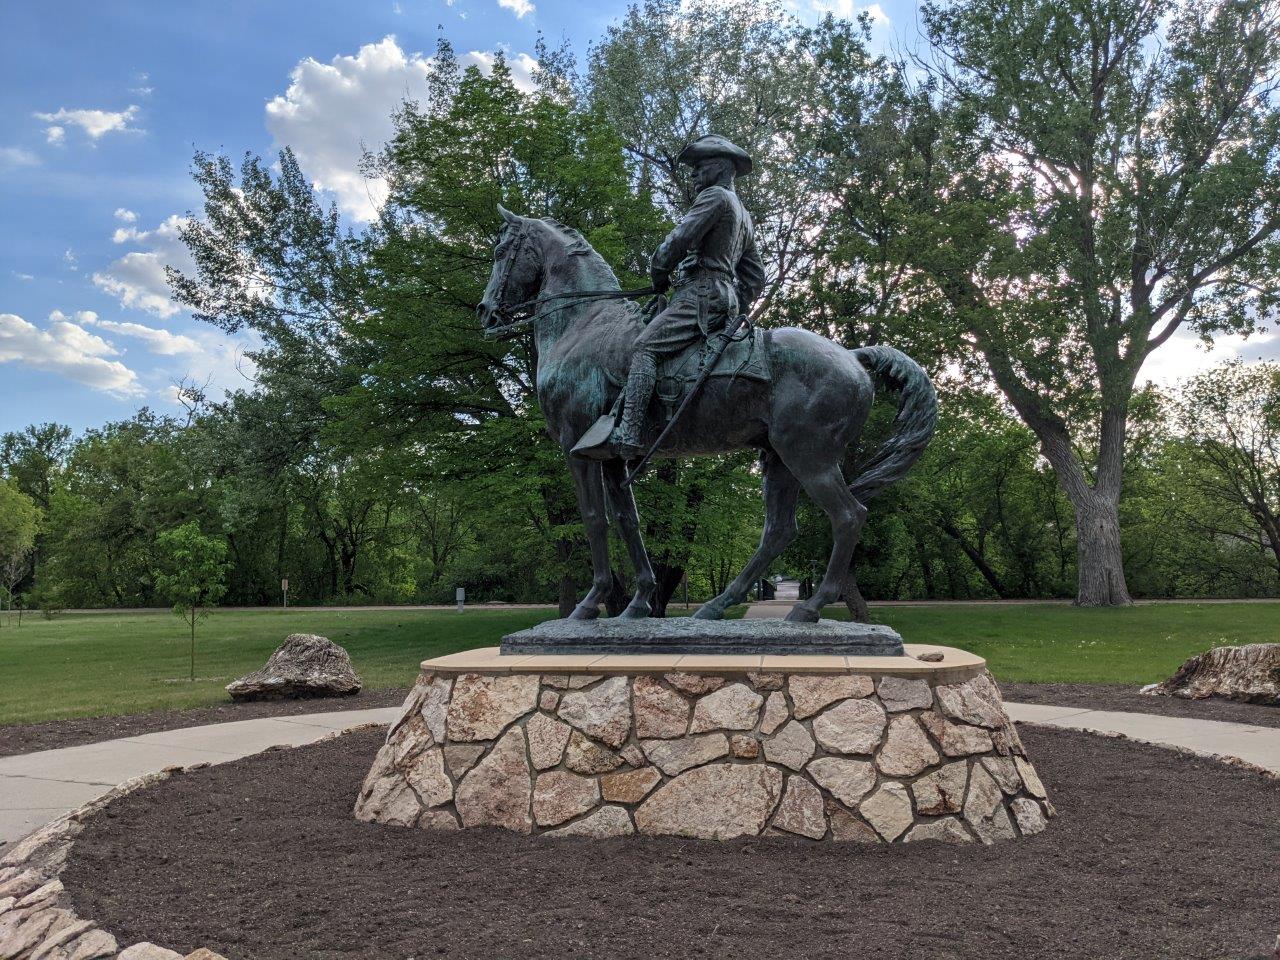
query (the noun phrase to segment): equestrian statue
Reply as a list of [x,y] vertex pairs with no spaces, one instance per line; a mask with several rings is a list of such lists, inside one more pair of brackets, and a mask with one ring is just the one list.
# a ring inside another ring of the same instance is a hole
[[[553,220],[520,217],[499,206],[504,223],[495,251],[493,271],[477,312],[487,337],[505,337],[531,327],[537,354],[536,388],[549,433],[566,454],[590,548],[594,581],[570,619],[593,619],[612,584],[607,524],[613,516],[634,568],[636,591],[622,618],[648,618],[656,582],[643,541],[631,484],[651,458],[723,454],[751,447],[760,450],[766,518],[759,547],[739,575],[693,616],[717,620],[738,603],[796,536],[796,506],[801,489],[828,515],[834,541],[823,579],[811,596],[793,607],[786,620],[816,623],[823,607],[838,597],[867,513],[865,504],[884,487],[906,475],[935,431],[937,396],[925,371],[903,352],[881,345],[847,349],[818,334],[795,328],[756,330],[747,317],[766,280],[749,215],[735,191],[735,179],[753,168],[747,153],[720,135],[698,137],[678,158],[691,167],[698,192],[692,207],[653,254],[650,288],[624,292],[612,271],[580,233]],[[847,446],[858,441],[874,399],[873,375],[901,396],[892,434],[849,484],[840,469]],[[650,293],[657,295],[646,314],[630,299]]]

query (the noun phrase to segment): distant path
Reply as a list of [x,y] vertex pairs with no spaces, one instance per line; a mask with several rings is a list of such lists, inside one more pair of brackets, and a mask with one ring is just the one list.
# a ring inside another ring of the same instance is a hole
[[[1071,605],[1070,599],[1043,598],[1039,599],[895,600],[868,601],[871,607],[1014,606],[1019,605]],[[456,604],[405,605],[289,606],[287,611],[310,612],[383,611],[456,611]],[[1280,598],[1175,598],[1136,600],[1136,606],[1174,604],[1280,604]],[[523,603],[485,602],[465,604],[464,612],[471,610],[497,611],[510,610],[556,610],[559,605],[547,603]],[[127,608],[77,608],[58,611],[63,614],[124,614],[171,613],[171,607],[131,607]],[[772,617],[784,615],[796,600],[773,600],[751,603],[746,616]],[[219,607],[224,612],[282,611],[286,608],[274,606]],[[27,611],[27,616],[37,615],[38,611]],[[676,610],[679,605],[673,602],[670,609]],[[781,614],[768,612],[780,608]]]

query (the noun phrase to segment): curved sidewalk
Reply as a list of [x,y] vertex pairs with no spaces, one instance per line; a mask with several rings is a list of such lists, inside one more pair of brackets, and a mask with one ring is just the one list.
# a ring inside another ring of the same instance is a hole
[[[53,819],[101,795],[124,780],[168,767],[225,762],[281,745],[298,746],[311,743],[331,733],[370,723],[390,724],[399,707],[234,721],[172,730],[97,743],[0,758],[0,849]],[[1126,736],[1158,745],[1185,749],[1199,754],[1235,757],[1280,775],[1280,729],[1225,722],[1009,702],[1005,705],[1011,718],[1019,722]]]

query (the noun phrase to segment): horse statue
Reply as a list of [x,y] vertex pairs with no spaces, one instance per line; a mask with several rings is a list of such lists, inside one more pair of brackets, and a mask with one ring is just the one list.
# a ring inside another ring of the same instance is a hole
[[[768,353],[769,380],[732,376],[707,377],[697,399],[667,434],[656,457],[716,455],[752,447],[761,451],[765,521],[759,547],[739,575],[719,595],[700,606],[693,617],[720,620],[728,608],[744,601],[752,585],[797,536],[796,507],[801,488],[828,515],[834,541],[823,579],[811,597],[794,605],[786,620],[816,623],[824,606],[837,599],[867,514],[866,501],[903,476],[921,455],[935,428],[938,398],[926,373],[908,355],[886,345],[847,349],[818,334],[796,328],[778,328],[761,338]],[[621,617],[648,618],[656,582],[644,544],[625,462],[619,459],[588,459],[571,453],[578,442],[614,404],[626,378],[632,346],[644,325],[640,308],[617,298],[625,295],[610,267],[579,232],[549,219],[522,218],[499,206],[504,222],[494,254],[494,267],[477,313],[487,337],[505,337],[531,324],[537,355],[536,388],[549,433],[566,455],[588,540],[593,568],[593,585],[571,614],[571,619],[593,619],[612,584],[607,531],[610,506],[635,572],[636,592]],[[840,467],[845,449],[859,439],[874,400],[873,375],[901,394],[892,434],[850,485]],[[561,304],[526,319],[512,319],[519,307],[556,301]]]

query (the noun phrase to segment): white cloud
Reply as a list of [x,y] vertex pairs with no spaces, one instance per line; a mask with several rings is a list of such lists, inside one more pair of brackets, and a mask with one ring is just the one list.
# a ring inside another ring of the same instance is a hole
[[17,147],[1,147],[0,152],[0,169],[15,169],[21,167],[37,166],[40,162],[39,158],[33,153],[25,149]]
[[[387,185],[380,179],[367,180],[358,168],[363,148],[377,151],[393,133],[391,115],[405,99],[426,100],[430,57],[404,51],[391,34],[379,42],[361,46],[354,56],[336,56],[326,64],[310,58],[300,61],[291,72],[287,92],[272,99],[266,106],[266,125],[278,145],[292,147],[304,171],[318,187],[333,193],[343,213],[362,223],[374,219],[387,194]],[[528,90],[534,59],[525,54],[510,58],[515,82]],[[493,54],[473,52],[461,58],[463,65],[475,64],[486,70],[492,67]]]
[[136,118],[139,108],[135,105],[131,105],[124,110],[115,112],[92,109],[68,109],[64,107],[53,113],[36,112],[33,116],[51,125],[46,128],[46,135],[50,142],[61,142],[65,132],[65,125],[74,125],[80,127],[90,140],[95,141],[110,132],[141,132],[129,126],[130,122]]
[[71,322],[60,311],[53,311],[44,330],[14,314],[0,312],[0,363],[15,362],[36,369],[57,374],[94,389],[122,396],[135,396],[142,393],[136,374],[122,363],[108,358],[117,355],[118,351],[107,341]]
[[505,9],[511,10],[518,18],[522,18],[536,10],[535,5],[527,0],[498,0],[499,6]]
[[92,311],[81,311],[76,314],[76,321],[83,325],[96,327],[111,332],[141,340],[152,353],[163,356],[196,355],[203,353],[204,347],[189,336],[174,333],[167,330],[136,323],[102,320]]
[[863,6],[858,5],[852,0],[810,0],[811,9],[820,16],[830,13],[838,19],[852,20],[865,13],[874,26],[889,26],[891,22],[890,18],[878,2]]
[[1216,335],[1211,349],[1206,349],[1202,341],[1194,334],[1181,329],[1147,358],[1140,371],[1138,382],[1150,381],[1161,387],[1169,387],[1208,370],[1230,359],[1239,358],[1247,362],[1262,359],[1280,360],[1280,336],[1273,332],[1259,334],[1246,339],[1238,335]]
[[34,275],[16,271],[11,271],[13,276],[18,279],[25,282],[29,282],[34,280]]
[[115,218],[123,222],[132,224],[136,222],[138,218],[136,213],[126,208],[120,207],[114,211]]
[[92,278],[95,285],[117,298],[122,306],[141,309],[163,318],[169,318],[180,312],[180,307],[172,301],[165,269],[169,265],[188,271],[192,268],[190,256],[180,237],[180,231],[187,219],[173,214],[154,230],[142,231],[133,226],[117,228],[112,237],[114,243],[135,243],[149,248],[130,252],[114,261],[103,271],[95,272]]
[[64,263],[73,271],[78,271],[78,261],[75,252],[69,248],[64,251],[63,258]]
[[46,142],[52,145],[61,145],[65,140],[65,128],[59,125],[51,125],[46,128]]

